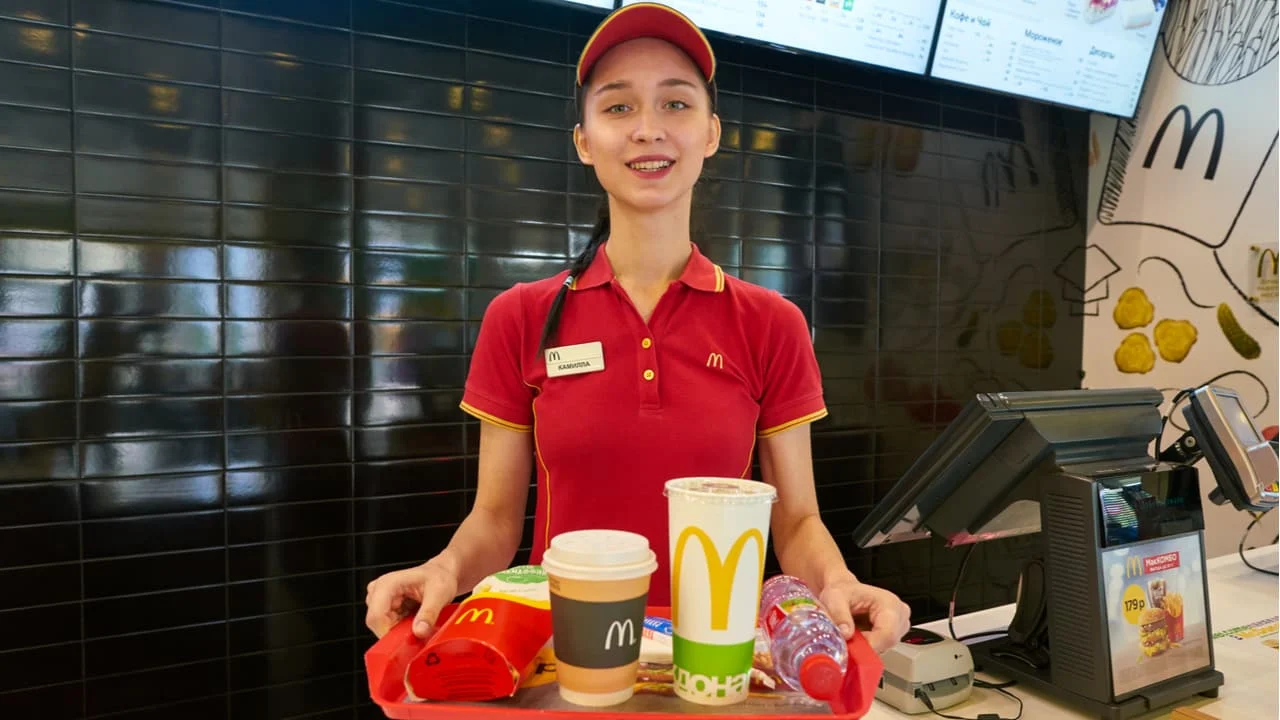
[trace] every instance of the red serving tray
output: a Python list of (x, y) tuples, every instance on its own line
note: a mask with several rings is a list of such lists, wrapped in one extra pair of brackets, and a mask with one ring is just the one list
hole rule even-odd
[[(365, 662), (371, 697), (388, 718), (395, 720), (505, 720), (513, 715), (540, 720), (591, 720), (632, 715), (650, 720), (695, 720), (701, 718), (725, 719), (759, 717), (775, 720), (814, 720), (814, 714), (770, 713), (766, 715), (725, 715), (722, 710), (714, 715), (687, 712), (687, 706), (675, 713), (635, 712), (613, 710), (546, 710), (438, 702), (407, 702), (403, 675), (408, 664), (426, 642), (412, 634), (412, 617), (402, 620), (365, 652)], [(882, 660), (860, 632), (856, 631), (848, 644), (849, 667), (840, 696), (830, 703), (833, 719), (852, 720), (863, 717), (870, 708), (883, 671)], [(646, 616), (670, 618), (670, 607), (648, 607)], [(454, 604), (443, 609), (438, 618), (447, 620), (458, 606)]]

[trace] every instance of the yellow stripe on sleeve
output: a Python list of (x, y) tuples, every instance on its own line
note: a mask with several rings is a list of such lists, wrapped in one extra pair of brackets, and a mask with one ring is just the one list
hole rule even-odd
[(828, 411), (825, 407), (820, 410), (778, 425), (765, 429), (758, 434), (758, 438), (766, 438), (775, 435), (802, 424), (809, 423), (822, 419), (828, 415)]
[(513, 423), (483, 411), (465, 402), (461, 402), (459, 406), (463, 411), (483, 421), (486, 421), (507, 429), (520, 432), (530, 432), (533, 426)]

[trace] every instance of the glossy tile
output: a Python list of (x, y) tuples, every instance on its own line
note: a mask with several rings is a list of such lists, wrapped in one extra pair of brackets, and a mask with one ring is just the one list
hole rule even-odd
[[(564, 130), (555, 128), (540, 128), (474, 120), (467, 122), (467, 147), (473, 150), (502, 155), (518, 156), (577, 162), (576, 154), (572, 154), (572, 135)], [(568, 177), (574, 177), (575, 173), (569, 172)]]
[(0, 278), (0, 317), (49, 316), (66, 315), (70, 307), (71, 281), (67, 280), (14, 278)]
[(219, 660), (100, 679), (90, 679), (85, 683), (86, 707), (91, 714), (104, 714), (160, 704), (173, 703), (189, 698), (213, 695), (226, 692), (226, 666), (224, 661)]
[(481, 255), (497, 254), (550, 257), (562, 262), (566, 257), (568, 238), (564, 228), (529, 225), (467, 222), (467, 251)]
[(356, 669), (355, 658), (351, 652), (351, 641), (344, 639), (338, 641), (283, 649), (265, 653), (233, 656), (230, 661), (230, 683), (233, 691), (282, 685), (287, 683), (303, 681), (315, 676), (329, 676), (342, 673), (350, 673)]
[(225, 653), (226, 630), (222, 622), (202, 625), (93, 640), (85, 643), (85, 669), (87, 677), (92, 678), (196, 662)]
[(225, 135), (226, 140), (225, 159), (226, 164), (275, 170), (339, 174), (350, 172), (350, 143), (328, 139), (241, 130), (226, 130)]
[(442, 286), (456, 282), (463, 277), (463, 257), (456, 255), (413, 253), (359, 252), (355, 254), (355, 276), (358, 283), (367, 285)]
[(279, 718), (309, 715), (334, 707), (345, 708), (356, 703), (356, 684), (353, 677), (344, 675), (311, 679), (301, 682), (230, 694), (230, 708), (233, 717), (246, 720), (272, 720)]
[(350, 634), (350, 622), (351, 608), (346, 605), (295, 612), (267, 615), (233, 620), (228, 626), (230, 654), (237, 655), (307, 645), (348, 638)]
[(286, 433), (234, 435), (227, 438), (227, 467), (236, 469), (290, 465), (319, 464), (349, 462), (351, 458), (350, 433), (346, 430), (329, 430), (299, 431)]
[[(356, 466), (355, 479), (355, 495), (361, 498), (374, 498), (386, 495), (402, 495), (425, 492), (454, 491), (458, 503), (463, 501), (462, 491), (467, 481), (465, 475), (467, 462), (460, 458), (443, 458), (437, 459), (363, 463)], [(452, 495), (449, 499), (440, 499), (443, 504), (451, 504), (455, 501)]]
[(317, 212), (294, 210), (229, 207), (225, 208), (226, 228), (226, 239), (235, 242), (254, 242), (287, 245), (346, 247), (351, 243), (351, 226), (349, 218), (345, 213)]
[(81, 436), (87, 438), (121, 437), (147, 435), (173, 435), (218, 432), (222, 429), (222, 401), (217, 398), (186, 399), (182, 398), (149, 398), (138, 400), (87, 401), (81, 405), (80, 426)]
[(65, 681), (79, 679), (80, 673), (81, 649), (78, 642), (7, 653), (0, 653), (0, 693), (6, 693), (29, 687), (60, 683)]
[(112, 200), (84, 197), (77, 201), (77, 221), (82, 232), (86, 233), (153, 237), (159, 239), (193, 238), (210, 239), (218, 238), (220, 230), (219, 208), (213, 204), (182, 203), (159, 200)]
[(85, 281), (80, 287), (79, 310), (82, 317), (163, 317), (186, 318), (216, 318), (220, 315), (219, 288), (215, 283), (176, 282), (104, 281)]
[(21, 648), (68, 643), (78, 643), (80, 636), (79, 604), (66, 604), (0, 612), (0, 654)]
[(219, 156), (219, 131), (213, 128), (137, 118), (109, 117), (85, 114), (76, 118), (77, 147), (80, 152), (92, 152), (161, 161), (165, 160), (216, 163)]
[(28, 443), (0, 445), (0, 481), (9, 482), (28, 480), (61, 480), (74, 478), (76, 474), (76, 450), (72, 442), (44, 442), (37, 444)]
[(220, 585), (226, 582), (226, 550), (219, 548), (198, 551), (89, 562), (84, 565), (84, 591), (86, 599), (131, 595), (206, 586)]
[(364, 393), (356, 396), (355, 415), (356, 424), (362, 426), (401, 425), (456, 421), (459, 401), (463, 398), (461, 391), (447, 390), (441, 391), (402, 393)]
[(226, 318), (258, 319), (262, 318), (289, 319), (345, 318), (350, 316), (350, 293), (347, 288), (339, 286), (307, 285), (257, 285), (227, 284), (226, 289)]
[(312, 64), (277, 58), (270, 58), (241, 54), (223, 53), (222, 58), (222, 79), (224, 87), (294, 98), (305, 98), (335, 102), (349, 102), (351, 98), (351, 70), (347, 68)]
[(358, 288), (355, 298), (355, 314), (358, 319), (384, 319), (459, 320), (463, 318), (462, 307), (462, 293), (457, 290), (446, 288), (369, 288)]
[[(375, 566), (397, 566), (402, 567), (423, 563), (424, 548), (442, 547), (447, 545), (455, 530), (455, 526), (427, 527), (418, 526), (411, 529), (359, 535), (356, 539), (357, 565), (362, 567)], [(525, 532), (524, 537), (530, 537), (531, 533)]]
[(78, 31), (103, 31), (183, 43), (216, 46), (218, 42), (218, 19), (215, 13), (196, 8), (121, 0), (73, 0), (72, 5), (72, 22)]
[(218, 83), (218, 54), (216, 50), (141, 39), (101, 34), (94, 32), (77, 32), (72, 39), (78, 69), (148, 78), (153, 73), (162, 72), (167, 80), (214, 85)]
[(3, 61), (10, 53), (19, 52), (20, 45), (10, 41), (22, 26), (0, 20), (0, 38), (7, 36), (10, 40), (0, 40), (0, 101), (54, 108), (70, 108), (70, 86), (68, 70), (25, 65)]
[(328, 502), (313, 502), (256, 508), (239, 508), (227, 510), (227, 540), (231, 544), (274, 542), (301, 538), (347, 534), (352, 531), (350, 500)]
[(403, 4), (395, 4), (378, 0), (354, 4), (354, 29), (357, 33), (406, 39), (423, 42), (461, 45), (466, 35), (465, 19), (462, 15), (435, 11)]
[(256, 0), (223, 0), (222, 5), (223, 9), (228, 11), (249, 13), (334, 28), (350, 28), (350, 2), (342, 0), (315, 0), (305, 1), (291, 0), (275, 3), (268, 7), (264, 7)]
[(229, 548), (228, 565), (230, 581), (235, 582), (275, 577), (323, 572), (334, 568), (351, 566), (354, 561), (354, 547), (352, 537), (348, 535), (285, 541), (275, 540), (265, 544), (242, 545)]
[(281, 503), (298, 503), (346, 498), (351, 494), (351, 468), (345, 465), (331, 465), (247, 471), (227, 472), (226, 479), (227, 506), (232, 507)]
[(449, 456), (459, 455), (463, 453), (462, 426), (419, 426), (366, 429), (357, 429), (355, 433), (357, 459), (364, 461), (390, 460), (402, 458)]
[(69, 195), (59, 195), (47, 193), (0, 191), (0, 204), (6, 208), (6, 214), (0, 217), (0, 231), (11, 230), (65, 233), (70, 232), (74, 225), (73, 206)]
[(220, 330), (219, 322), (179, 320), (166, 321), (154, 320), (86, 320), (79, 323), (80, 353), (82, 358), (105, 358), (130, 355), (143, 356), (213, 356), (218, 353)]
[(226, 198), (228, 202), (335, 211), (345, 211), (351, 208), (351, 182), (347, 177), (291, 173), (280, 173), (244, 168), (229, 168), (224, 173)]
[(269, 95), (228, 90), (223, 93), (224, 117), (227, 125), (243, 128), (302, 134), (345, 137), (351, 134), (351, 112), (348, 106), (339, 104), (279, 95)]
[(0, 145), (37, 149), (70, 151), (71, 147), (71, 126), (69, 113), (59, 110), (12, 106), (0, 106)]
[[(69, 64), (69, 44), (67, 30), (64, 28), (18, 20), (0, 19), (0, 59), (59, 65), (65, 66)], [(40, 13), (39, 17), (46, 17), (46, 13)]]
[(461, 112), (464, 107), (465, 86), (459, 84), (436, 80), (420, 79), (369, 71), (358, 71), (355, 75), (355, 104), (362, 106), (371, 106), (448, 114)]
[(228, 398), (226, 427), (229, 432), (315, 429), (350, 426), (351, 421), (350, 398), (341, 395), (323, 395), (258, 397), (250, 398)]
[(278, 613), (288, 613), (355, 601), (350, 570), (318, 574), (302, 575), (259, 581), (233, 583), (228, 586), (232, 619)]
[(0, 581), (7, 591), (0, 595), (0, 611), (43, 605), (51, 605), (78, 601), (80, 597), (80, 567), (75, 562), (65, 564), (36, 566), (10, 570), (0, 570)]
[(74, 562), (79, 560), (79, 547), (78, 530), (75, 524), (67, 524), (34, 526), (11, 528), (0, 528), (0, 567), (13, 567), (51, 563)]
[(338, 64), (350, 64), (351, 59), (347, 33), (330, 29), (282, 22), (249, 16), (227, 14), (222, 17), (222, 44), (224, 48), (283, 58)]
[(562, 33), (511, 24), (473, 17), (468, 19), (466, 31), (469, 47), (496, 53), (514, 54), (510, 41), (511, 33), (518, 33), (521, 39), (519, 52), (521, 56), (562, 64), (569, 64), (567, 37)]
[[(464, 191), (460, 186), (374, 180), (356, 180), (355, 185), (356, 204), (373, 212), (422, 214), (444, 217), (456, 215), (461, 207)], [(433, 175), (428, 179), (438, 179), (445, 175)], [(393, 159), (392, 163), (399, 163), (399, 159)]]
[(361, 214), (356, 217), (354, 232), (354, 241), (357, 247), (374, 248), (409, 248), (430, 251), (449, 251), (462, 252), (465, 232), (463, 224), (457, 220), (441, 218)]
[(71, 158), (65, 154), (41, 151), (0, 148), (0, 186), (21, 187), (30, 190), (43, 190), (55, 192), (71, 192), (72, 165)]
[(573, 69), (557, 64), (531, 62), (526, 59), (510, 58), (484, 54), (475, 54), (470, 57), (467, 69), (467, 80), (477, 84), (564, 96), (570, 94), (574, 85)]
[(226, 361), (226, 386), (228, 394), (327, 392), (351, 391), (351, 361), (343, 358), (277, 358), (273, 359), (235, 359)]
[(229, 321), (225, 323), (225, 352), (228, 357), (288, 355), (293, 356), (338, 356), (348, 354), (351, 341), (350, 323), (335, 321), (304, 321)]

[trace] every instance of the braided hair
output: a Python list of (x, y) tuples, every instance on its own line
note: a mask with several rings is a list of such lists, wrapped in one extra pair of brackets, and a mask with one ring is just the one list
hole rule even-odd
[[(542, 331), (539, 346), (539, 351), (545, 350), (553, 339), (558, 326), (564, 302), (575, 281), (590, 267), (599, 249), (607, 239), (610, 233), (610, 216), (607, 192), (599, 204), (596, 221), (587, 244), (571, 263), (567, 277), (554, 298)], [(583, 121), (585, 93), (590, 84), (590, 75), (576, 90), (576, 100), (578, 123)], [(710, 111), (715, 114), (717, 105), (717, 88), (713, 79), (705, 84), (710, 100)]]

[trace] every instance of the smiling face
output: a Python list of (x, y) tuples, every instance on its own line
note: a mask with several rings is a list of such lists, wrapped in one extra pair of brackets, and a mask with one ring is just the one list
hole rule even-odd
[(582, 121), (574, 130), (575, 145), (582, 163), (594, 166), (598, 180), (614, 201), (644, 212), (657, 211), (691, 198), (691, 191), (701, 172), (704, 160), (719, 149), (720, 121), (712, 111), (711, 100), (703, 78), (690, 58), (672, 44), (657, 39), (643, 38), (621, 43), (603, 56), (593, 69), (582, 97)]

